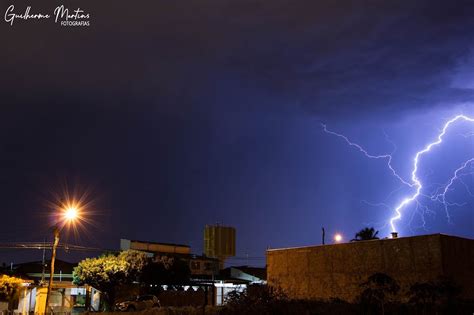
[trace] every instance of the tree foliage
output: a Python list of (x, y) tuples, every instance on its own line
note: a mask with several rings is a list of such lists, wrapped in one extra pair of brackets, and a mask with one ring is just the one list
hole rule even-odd
[(82, 285), (87, 284), (99, 290), (104, 293), (104, 297), (109, 307), (113, 305), (115, 298), (116, 289), (121, 285), (131, 283), (137, 279), (143, 269), (147, 264), (147, 257), (145, 253), (132, 250), (122, 251), (119, 255), (108, 254), (95, 258), (88, 258), (80, 262), (73, 272), (73, 283), (77, 285)]
[(288, 298), (282, 291), (277, 288), (265, 285), (249, 285), (243, 292), (234, 291), (229, 293), (226, 299), (226, 305), (222, 313), (227, 315), (242, 314), (258, 314), (262, 315), (273, 314), (277, 314), (286, 313), (282, 310), (289, 302)]
[(189, 282), (191, 271), (190, 273), (189, 265), (184, 261), (180, 259), (166, 256), (162, 256), (147, 265), (143, 270), (141, 278), (142, 282), (148, 285), (160, 285), (165, 284), (169, 285), (171, 284), (180, 285), (185, 284)]
[(438, 279), (440, 280), (421, 283), (416, 283), (411, 286), (409, 292), (409, 302), (417, 307), (421, 314), (430, 314), (437, 313), (437, 308), (442, 305), (448, 306), (454, 302), (456, 296), (460, 293), (460, 288), (450, 281), (446, 279)]
[(18, 291), (23, 281), (22, 279), (14, 277), (11, 277), (7, 275), (0, 275), (0, 300), (9, 301)]
[(354, 241), (359, 241), (370, 240), (379, 239), (377, 235), (378, 235), (379, 231), (377, 231), (372, 227), (367, 227), (360, 230), (360, 231), (355, 234), (355, 238), (351, 240)]
[(360, 301), (362, 305), (371, 308), (376, 307), (381, 308), (375, 312), (379, 314), (384, 314), (385, 310), (385, 304), (388, 302), (393, 302), (395, 299), (400, 289), (400, 287), (394, 279), (388, 275), (383, 273), (375, 273), (369, 277), (367, 281), (362, 284), (361, 286), (363, 290), (360, 296)]

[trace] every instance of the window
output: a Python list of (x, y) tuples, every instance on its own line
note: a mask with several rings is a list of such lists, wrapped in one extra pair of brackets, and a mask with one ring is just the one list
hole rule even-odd
[(191, 269), (194, 270), (200, 270), (201, 266), (201, 265), (199, 261), (191, 261)]

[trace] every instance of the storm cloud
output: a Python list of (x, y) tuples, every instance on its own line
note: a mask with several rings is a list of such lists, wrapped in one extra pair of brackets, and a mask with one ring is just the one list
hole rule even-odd
[[(60, 91), (46, 97), (56, 97), (60, 94), (94, 95), (94, 103), (115, 104), (131, 106), (155, 107), (159, 111), (169, 111), (171, 105), (178, 111), (194, 108), (199, 111), (223, 109), (302, 111), (321, 116), (337, 116), (347, 113), (395, 112), (415, 107), (450, 106), (473, 101), (473, 87), (459, 82), (460, 75), (465, 82), (470, 76), (466, 68), (472, 69), (472, 44), (474, 37), (474, 5), (468, 1), (419, 1), (415, 3), (394, 1), (298, 1), (207, 1), (181, 2), (162, 1), (145, 2), (137, 6), (127, 3), (71, 2), (70, 7), (79, 6), (91, 12), (93, 25), (86, 29), (65, 30), (55, 25), (39, 25), (35, 27), (21, 20), (11, 27), (4, 22), (0, 30), (6, 46), (0, 53), (0, 59), (10, 61), (1, 65), (2, 83), (16, 99), (26, 87), (37, 96), (52, 87)], [(43, 2), (41, 8), (55, 7)], [(16, 5), (19, 11), (23, 6), (19, 1)], [(2, 0), (2, 10), (8, 5)]]
[[(12, 1), (0, 0), (0, 196), (6, 225), (0, 235), (5, 240), (41, 241), (45, 235), (50, 235), (49, 226), (35, 214), (46, 211), (37, 195), (56, 187), (58, 178), (95, 185), (107, 211), (91, 236), (103, 248), (115, 248), (120, 237), (190, 244), (197, 254), (202, 247), (202, 226), (216, 221), (237, 227), (239, 255), (258, 255), (262, 263), (267, 246), (296, 246), (318, 242), (321, 225), (329, 232), (356, 231), (367, 222), (384, 222), (393, 211), (361, 205), (361, 199), (382, 202), (397, 184), (384, 164), (372, 161), (321, 130), (320, 121), (379, 155), (395, 150), (394, 165), (408, 177), (412, 154), (436, 134), (446, 117), (464, 109), (472, 110), (474, 91), (474, 1), (383, 1), (287, 0), (255, 1), (243, 0), (67, 1), (67, 8), (80, 8), (90, 13), (90, 27), (63, 27), (51, 21), (16, 20), (12, 26), (3, 21), (3, 14)], [(19, 0), (14, 2), (15, 12), (22, 13), (29, 4), (32, 13), (52, 11), (59, 3), (52, 1), (35, 2)], [(472, 237), (472, 211), (459, 211), (457, 222), (464, 224), (455, 233)], [(453, 143), (438, 166), (454, 165), (459, 146)], [(450, 232), (440, 220), (437, 231)]]

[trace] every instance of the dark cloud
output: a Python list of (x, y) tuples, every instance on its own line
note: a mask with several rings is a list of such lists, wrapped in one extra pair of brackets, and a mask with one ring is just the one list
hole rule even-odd
[[(349, 112), (397, 111), (415, 106), (450, 106), (454, 103), (469, 102), (473, 96), (472, 89), (452, 87), (456, 68), (471, 52), (474, 6), (468, 1), (424, 1), (401, 3), (397, 1), (358, 1), (354, 2), (312, 1), (190, 1), (185, 4), (165, 1), (143, 2), (139, 4), (77, 1), (70, 3), (91, 10), (93, 26), (87, 29), (66, 30), (54, 25), (34, 25), (20, 21), (13, 27), (3, 24), (0, 31), (7, 44), (0, 54), (0, 59), (10, 61), (1, 65), (2, 86), (17, 98), (27, 88), (33, 95), (49, 93), (81, 96), (86, 91), (97, 98), (96, 104), (131, 104), (135, 106), (153, 106), (163, 111), (196, 109), (202, 111), (226, 108), (277, 110), (297, 110), (302, 107), (307, 112), (324, 115), (338, 115)], [(55, 5), (42, 3), (40, 8), (49, 8)], [(9, 3), (2, 1), (2, 11)], [(22, 3), (18, 2), (15, 7), (22, 8)]]
[(454, 69), (459, 62), (471, 53), (472, 33), (467, 31), (473, 27), (473, 5), (437, 3), (430, 1), (396, 6), (389, 2), (366, 2), (354, 7), (342, 6), (333, 11), (325, 10), (326, 18), (319, 19), (317, 13), (311, 21), (299, 20), (299, 16), (318, 10), (300, 6), (298, 14), (291, 15), (299, 26), (290, 33), (277, 34), (277, 38), (257, 36), (262, 43), (257, 43), (257, 53), (252, 49), (233, 55), (236, 71), (246, 72), (248, 79), (276, 94), (283, 93), (287, 102), (298, 103), (311, 112), (322, 114), (384, 110), (398, 111), (415, 107), (451, 106), (455, 103), (471, 101), (474, 95), (472, 89), (453, 88), (451, 83), (455, 74)]
[[(474, 6), (472, 1), (292, 1), (204, 0), (109, 1), (69, 0), (69, 8), (80, 7), (91, 13), (91, 26), (86, 28), (68, 28), (36, 21), (17, 21), (12, 27), (0, 20), (0, 195), (8, 224), (0, 238), (9, 239), (37, 240), (47, 233), (46, 225), (30, 218), (31, 211), (39, 207), (33, 195), (53, 187), (57, 178), (73, 178), (77, 175), (84, 183), (96, 183), (113, 213), (104, 220), (108, 225), (93, 235), (105, 247), (115, 247), (120, 237), (139, 238), (201, 245), (202, 225), (219, 221), (238, 226), (240, 247), (261, 256), (267, 245), (301, 245), (301, 240), (314, 243), (314, 221), (337, 227), (342, 217), (346, 227), (355, 230), (362, 221), (353, 210), (360, 197), (374, 192), (374, 200), (383, 199), (387, 191), (377, 174), (368, 174), (366, 160), (354, 165), (346, 161), (348, 149), (321, 132), (315, 118), (343, 120), (346, 125), (341, 131), (353, 130), (371, 138), (373, 132), (345, 119), (355, 117), (373, 122), (377, 131), (382, 130), (381, 119), (419, 108), (446, 107), (471, 101), (473, 96), (472, 55)], [(13, 3), (19, 13), (29, 4), (33, 11), (52, 10), (58, 2), (30, 2), (17, 0)], [(12, 2), (0, 0), (0, 18)], [(371, 177), (374, 186), (361, 185), (360, 180)], [(375, 148), (386, 145), (377, 141), (367, 141)]]

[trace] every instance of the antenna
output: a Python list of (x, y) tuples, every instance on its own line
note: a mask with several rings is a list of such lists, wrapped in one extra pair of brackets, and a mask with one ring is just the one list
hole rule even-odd
[(46, 236), (44, 239), (43, 246), (42, 263), (42, 272), (41, 283), (44, 283), (45, 277), (45, 258), (46, 242)]

